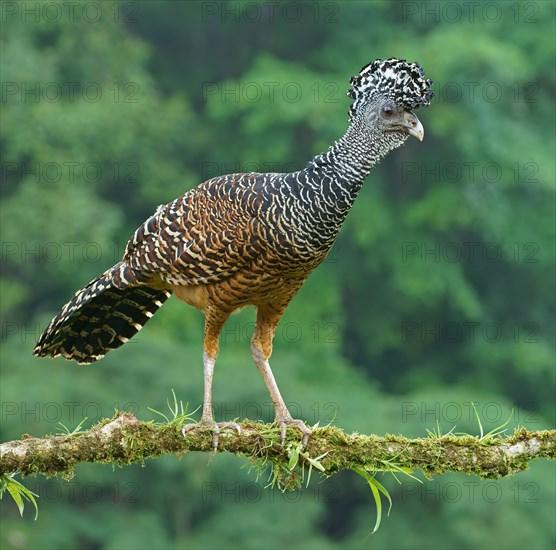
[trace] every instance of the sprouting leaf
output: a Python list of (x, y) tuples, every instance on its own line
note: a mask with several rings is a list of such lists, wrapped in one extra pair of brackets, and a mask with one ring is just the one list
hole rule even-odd
[(21, 516), (23, 516), (25, 501), (31, 502), (35, 509), (35, 521), (38, 516), (38, 506), (35, 499), (38, 495), (34, 493), (18, 481), (13, 478), (13, 475), (2, 475), (0, 479), (0, 498), (2, 498), (5, 491), (7, 490), (16, 504), (19, 510)]
[(173, 389), (171, 389), (172, 397), (172, 402), (167, 398), (167, 406), (170, 412), (170, 418), (164, 413), (148, 406), (147, 409), (162, 417), (166, 424), (181, 424), (193, 420), (191, 415), (195, 414), (200, 407), (198, 408), (189, 415), (188, 410), (188, 404), (184, 405), (183, 401), (177, 399), (176, 395)]
[(301, 450), (301, 443), (298, 443), (294, 446), (289, 446), (288, 451), (289, 462), (288, 463), (288, 469), (293, 470), (297, 464), (299, 459), (299, 457)]
[(379, 529), (382, 517), (382, 508), (381, 493), (386, 497), (389, 502), (388, 515), (392, 507), (392, 500), (386, 488), (379, 482), (375, 479), (374, 475), (361, 468), (354, 468), (352, 469), (366, 480), (370, 488), (374, 498), (377, 512), (377, 517), (374, 528), (372, 532), (374, 534)]
[(59, 435), (63, 435), (69, 437), (76, 436), (85, 433), (85, 430), (80, 430), (83, 425), (88, 419), (88, 417), (84, 417), (81, 421), (76, 427), (74, 430), (71, 430), (61, 422), (57, 423), (63, 428), (63, 432)]

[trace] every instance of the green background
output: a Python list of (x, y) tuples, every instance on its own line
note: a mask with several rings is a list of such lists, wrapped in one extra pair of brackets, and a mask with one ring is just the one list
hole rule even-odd
[[(555, 4), (551, 2), (229, 2), (136, 2), (114, 3), (2, 2), (1, 228), (2, 232), (2, 440), (50, 433), (112, 415), (115, 408), (133, 411), (143, 420), (156, 417), (147, 407), (163, 410), (172, 390), (194, 410), (202, 400), (202, 315), (172, 299), (134, 340), (91, 367), (32, 358), (34, 343), (52, 316), (79, 288), (119, 259), (129, 236), (158, 205), (170, 201), (209, 177), (237, 171), (294, 171), (331, 144), (346, 130), (348, 78), (373, 59), (394, 56), (421, 62), (437, 93), (430, 108), (418, 112), (427, 134), (390, 154), (370, 175), (329, 257), (311, 276), (289, 308), (278, 329), (271, 363), (291, 412), (311, 424), (331, 422), (348, 431), (421, 437), (434, 428), (479, 433), (470, 402), (474, 402), (487, 431), (506, 422), (534, 429), (554, 428), (554, 81)], [(376, 517), (371, 493), (358, 475), (343, 473), (288, 495), (267, 487), (239, 457), (190, 454), (181, 459), (166, 457), (121, 470), (99, 465), (80, 465), (71, 481), (30, 477), (24, 483), (39, 495), (40, 513), (36, 523), (30, 509), (21, 520), (12, 500), (2, 501), (2, 548), (554, 548), (554, 465), (539, 461), (517, 477), (493, 483), (462, 475), (446, 475), (420, 485), (412, 479), (378, 475), (393, 495), (394, 509), (377, 534), (370, 535)], [(251, 418), (272, 421), (270, 401), (248, 351), (254, 311), (246, 310), (231, 318), (223, 332), (214, 388), (216, 419)]]

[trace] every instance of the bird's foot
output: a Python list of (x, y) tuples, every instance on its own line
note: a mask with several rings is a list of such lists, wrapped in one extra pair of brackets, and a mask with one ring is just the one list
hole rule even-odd
[(312, 432), (310, 428), (303, 421), (299, 419), (294, 419), (290, 416), (283, 418), (277, 418), (276, 421), (279, 424), (281, 437), (281, 442), (283, 446), (286, 436), (286, 430), (288, 426), (292, 426), (297, 428), (301, 432), (302, 436), (302, 449), (304, 449), (308, 443), (308, 439)]
[(239, 436), (241, 433), (241, 428), (239, 424), (235, 422), (221, 422), (217, 423), (213, 420), (202, 420), (198, 423), (192, 423), (185, 425), (182, 429), (183, 436), (185, 437), (188, 432), (195, 429), (210, 429), (213, 433), (213, 438), (212, 442), (214, 451), (218, 450), (219, 436), (222, 430), (234, 430)]

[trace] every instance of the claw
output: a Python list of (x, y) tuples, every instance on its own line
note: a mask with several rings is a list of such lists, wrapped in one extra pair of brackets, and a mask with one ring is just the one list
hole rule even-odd
[(213, 432), (213, 437), (212, 442), (214, 452), (218, 449), (219, 437), (221, 430), (231, 429), (236, 431), (238, 436), (241, 435), (241, 429), (240, 425), (234, 422), (223, 422), (217, 423), (213, 421), (204, 421), (202, 420), (198, 423), (193, 423), (185, 425), (182, 429), (183, 436), (185, 437), (188, 432), (194, 429), (211, 429)]
[(288, 426), (292, 426), (297, 428), (302, 434), (302, 449), (304, 449), (308, 443), (308, 439), (312, 432), (311, 431), (302, 420), (290, 418), (279, 419), (275, 420), (279, 423), (280, 428), (281, 440), (282, 445), (284, 444), (286, 436), (286, 431)]

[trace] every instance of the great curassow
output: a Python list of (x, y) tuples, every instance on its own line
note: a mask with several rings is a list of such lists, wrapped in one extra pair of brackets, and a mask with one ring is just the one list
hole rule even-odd
[(276, 327), (288, 305), (313, 269), (322, 262), (333, 245), (342, 224), (371, 168), (388, 152), (404, 143), (410, 135), (422, 141), (425, 131), (413, 111), (429, 105), (432, 97), (431, 84), (419, 64), (393, 58), (370, 62), (350, 82), (349, 96), (354, 100), (349, 110), (349, 126), (345, 134), (326, 151), (312, 159), (303, 170), (291, 173), (244, 173), (221, 176), (202, 183), (168, 204), (159, 206), (154, 214), (139, 227), (128, 243), (122, 260), (76, 293), (54, 318), (41, 336), (33, 353), (38, 356), (62, 356), (80, 363), (92, 363), (126, 342), (139, 331), (171, 294), (205, 313), (204, 344), (204, 404), (200, 423), (184, 426), (184, 433), (199, 425), (214, 429), (213, 446), (217, 447), (219, 427), (240, 428), (234, 423), (215, 423), (212, 409), (212, 382), (221, 329), (232, 312), (248, 305), (256, 306), (256, 324), (251, 343), (252, 356), (270, 393), (283, 441), (287, 425), (294, 425), (302, 432), (305, 445), (310, 431), (303, 421), (293, 419), (282, 398), (269, 364)]

